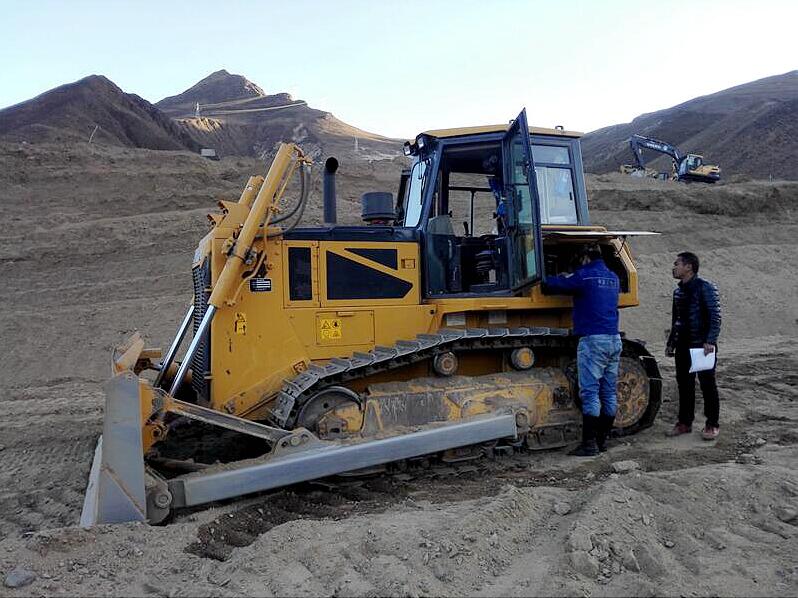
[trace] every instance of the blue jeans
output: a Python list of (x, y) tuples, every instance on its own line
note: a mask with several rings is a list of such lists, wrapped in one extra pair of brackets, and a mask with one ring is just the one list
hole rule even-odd
[(596, 417), (602, 414), (606, 416), (615, 416), (617, 409), (617, 399), (616, 388), (622, 344), (620, 335), (599, 334), (581, 337), (578, 344), (577, 359), (579, 386), (579, 393), (581, 401), (583, 414)]

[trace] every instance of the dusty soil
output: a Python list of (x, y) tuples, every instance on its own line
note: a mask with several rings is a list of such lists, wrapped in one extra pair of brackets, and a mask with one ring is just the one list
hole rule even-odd
[[(236, 198), (248, 175), (264, 171), (255, 160), (226, 159), (214, 164), (187, 153), (95, 147), (0, 145), (0, 192), (4, 225), (0, 234), (0, 328), (3, 345), (0, 362), (0, 578), (19, 568), (34, 573), (33, 583), (19, 589), (0, 587), (0, 595), (484, 595), (793, 595), (798, 593), (798, 447), (798, 307), (797, 188), (793, 183), (741, 182), (705, 187), (607, 176), (589, 180), (593, 222), (626, 229), (654, 229), (663, 236), (632, 242), (639, 266), (643, 306), (624, 312), (624, 328), (661, 356), (665, 328), (669, 327), (670, 264), (676, 251), (692, 249), (702, 257), (702, 274), (719, 284), (725, 308), (718, 377), (721, 394), (722, 435), (716, 443), (703, 442), (697, 433), (674, 440), (662, 436), (677, 412), (672, 362), (660, 359), (666, 382), (662, 412), (654, 427), (614, 445), (605, 456), (580, 461), (559, 451), (513, 455), (452, 466), (418, 464), (386, 475), (307, 484), (179, 515), (168, 527), (124, 525), (83, 530), (76, 526), (92, 452), (101, 425), (102, 391), (111, 347), (139, 328), (154, 345), (167, 344), (190, 296), (190, 263), (194, 245), (205, 229), (205, 214), (218, 198)], [(342, 164), (339, 183), (343, 220), (356, 221), (359, 195), (366, 190), (395, 190), (401, 161)], [(611, 465), (624, 460), (636, 460), (641, 468), (619, 476)], [(307, 219), (318, 222), (319, 203)]]

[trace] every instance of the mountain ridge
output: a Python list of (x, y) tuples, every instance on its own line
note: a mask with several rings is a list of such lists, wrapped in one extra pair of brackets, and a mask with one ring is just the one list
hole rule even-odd
[[(0, 110), (0, 141), (70, 142), (87, 141), (151, 149), (199, 152), (200, 148), (213, 148), (222, 156), (244, 156), (268, 159), (280, 142), (297, 142), (313, 159), (328, 155), (354, 160), (390, 158), (401, 155), (401, 141), (365, 131), (337, 119), (332, 113), (309, 106), (307, 102), (282, 91), (268, 95), (263, 88), (243, 76), (219, 68), (180, 93), (162, 99), (153, 104), (135, 94), (125, 92), (106, 76), (96, 74), (57, 87), (28, 100)], [(798, 179), (798, 163), (792, 158), (798, 151), (798, 69), (707, 94), (658, 111), (642, 114), (628, 123), (615, 124), (587, 133), (582, 139), (582, 152), (586, 171), (598, 174), (616, 171), (621, 164), (633, 161), (627, 140), (634, 133), (661, 139), (677, 146), (683, 152), (702, 153), (706, 162), (720, 164), (724, 178), (735, 175), (762, 178)], [(652, 155), (649, 159), (653, 168), (670, 169), (669, 159)]]
[(101, 75), (90, 75), (77, 81), (56, 87), (33, 98), (0, 111), (0, 137), (5, 140), (35, 142), (86, 141), (93, 137), (96, 141), (129, 147), (137, 147), (160, 150), (180, 150), (199, 151), (201, 145), (153, 105), (136, 94), (126, 93), (108, 78)]
[[(233, 74), (223, 69), (207, 76), (183, 92), (160, 100), (155, 105), (174, 120), (186, 133), (207, 147), (213, 147), (223, 155), (244, 155), (267, 158), (280, 142), (287, 141), (302, 144), (303, 150), (313, 158), (333, 153), (340, 157), (356, 158), (365, 156), (390, 157), (401, 154), (401, 141), (364, 131), (337, 119), (332, 113), (309, 106), (307, 101), (294, 99), (289, 93), (266, 94), (262, 88), (241, 75)], [(354, 139), (358, 139), (358, 151), (355, 150)]]
[(92, 141), (130, 147), (164, 150), (185, 150), (197, 153), (203, 148), (214, 148), (220, 156), (236, 155), (268, 159), (282, 141), (298, 143), (312, 159), (327, 154), (357, 160), (391, 158), (401, 155), (401, 141), (364, 131), (337, 119), (331, 113), (310, 107), (305, 100), (295, 100), (287, 93), (266, 94), (261, 87), (244, 77), (220, 68), (184, 91), (153, 104), (133, 93), (126, 93), (107, 77), (95, 74), (51, 89), (31, 99), (0, 110), (0, 140), (39, 143)]

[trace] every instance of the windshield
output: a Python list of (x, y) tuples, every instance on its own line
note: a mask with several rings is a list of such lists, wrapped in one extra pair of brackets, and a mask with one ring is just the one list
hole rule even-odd
[(404, 219), (403, 226), (408, 227), (415, 227), (418, 225), (422, 211), (423, 191), (426, 181), (426, 172), (429, 160), (419, 160), (413, 165), (408, 182), (408, 186), (404, 202)]

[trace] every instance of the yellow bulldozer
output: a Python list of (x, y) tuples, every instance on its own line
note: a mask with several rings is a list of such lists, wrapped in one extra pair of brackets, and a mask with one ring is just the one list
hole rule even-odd
[[(386, 191), (363, 195), (363, 226), (328, 225), (310, 228), (298, 226), (308, 201), (310, 161), (296, 145), (281, 144), (265, 177), (251, 176), (238, 202), (222, 201), (193, 257), (193, 300), (167, 352), (148, 348), (138, 333), (113, 353), (113, 378), (107, 383), (104, 425), (91, 472), (82, 515), (82, 525), (128, 521), (163, 522), (175, 510), (312, 480), (432, 456), (448, 461), (476, 458), (486, 449), (534, 450), (565, 446), (579, 439), (581, 424), (576, 372), (576, 339), (571, 333), (571, 297), (543, 294), (544, 278), (570, 269), (585, 243), (599, 244), (606, 263), (621, 279), (620, 309), (638, 305), (638, 279), (627, 239), (634, 231), (612, 231), (590, 224), (578, 133), (528, 126), (524, 110), (511, 124), (427, 131), (404, 145), (413, 165), (401, 174), (396, 200)], [(661, 381), (657, 363), (641, 343), (624, 337), (614, 435), (630, 434), (651, 425), (661, 404)], [(335, 222), (335, 160), (329, 159), (324, 174), (326, 221)], [(285, 189), (298, 176), (299, 198), (289, 202)], [(181, 349), (190, 328), (193, 334), (187, 348)]]

